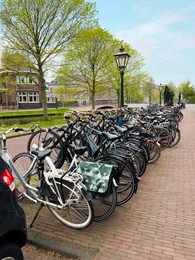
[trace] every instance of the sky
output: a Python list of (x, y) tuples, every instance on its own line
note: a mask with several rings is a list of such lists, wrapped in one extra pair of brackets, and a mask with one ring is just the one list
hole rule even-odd
[(98, 12), (97, 16), (100, 26), (107, 30), (119, 40), (123, 40), (128, 43), (142, 55), (145, 64), (143, 70), (147, 72), (154, 80), (155, 84), (167, 84), (173, 81), (176, 87), (180, 84), (188, 80), (195, 86), (195, 4), (194, 0), (129, 0), (88, 0), (88, 2), (96, 3), (96, 8)]

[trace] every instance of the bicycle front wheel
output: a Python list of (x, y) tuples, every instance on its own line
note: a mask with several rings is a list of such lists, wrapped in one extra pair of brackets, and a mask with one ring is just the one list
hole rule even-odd
[(175, 128), (176, 129), (172, 129), (171, 137), (172, 139), (170, 145), (169, 143), (169, 148), (174, 147), (178, 144), (181, 138), (181, 135), (180, 130)]
[(154, 128), (154, 129), (156, 136), (157, 137), (161, 140), (159, 140), (160, 146), (161, 151), (165, 150), (169, 145), (171, 141), (171, 137), (169, 131), (165, 128), (158, 127)]
[(27, 151), (32, 151), (34, 150), (33, 145), (37, 145), (38, 147), (39, 148), (42, 144), (44, 147), (44, 149), (48, 149), (50, 148), (52, 149), (52, 153), (50, 155), (51, 158), (56, 167), (57, 168), (61, 168), (61, 167), (63, 164), (65, 159), (65, 155), (64, 144), (59, 134), (54, 131), (55, 130), (42, 129), (38, 131), (33, 133), (30, 137), (27, 144)]
[[(61, 181), (60, 179), (55, 181), (55, 186), (56, 184), (59, 188), (61, 196), (60, 198), (55, 195), (51, 193), (52, 194), (45, 195), (45, 200), (54, 204), (56, 206), (48, 205), (47, 206), (51, 212), (60, 222), (69, 227), (75, 229), (83, 229), (87, 227), (92, 223), (94, 216), (94, 208), (93, 210), (92, 202), (88, 200), (87, 195), (86, 195), (76, 186), (72, 183), (70, 183), (66, 181)], [(59, 202), (64, 200), (64, 201), (63, 205)]]
[(148, 144), (149, 154), (150, 155), (148, 163), (153, 163), (157, 161), (160, 157), (161, 155), (161, 151), (160, 147), (156, 143), (152, 141), (148, 141), (147, 146)]

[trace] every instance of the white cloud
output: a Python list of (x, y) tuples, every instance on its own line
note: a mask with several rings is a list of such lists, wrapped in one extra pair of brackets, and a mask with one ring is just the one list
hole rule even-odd
[(185, 18), (183, 13), (181, 12), (173, 12), (169, 11), (164, 13), (163, 13), (160, 18), (159, 20), (160, 24), (165, 25), (167, 25), (179, 22), (183, 22)]
[[(147, 23), (140, 25), (135, 28), (128, 30), (123, 31), (117, 34), (116, 37), (123, 40), (127, 42), (133, 47), (143, 54), (143, 55), (148, 57), (149, 53), (155, 53), (158, 57), (158, 52), (163, 53), (164, 51), (167, 53), (162, 56), (167, 60), (176, 60), (180, 58), (182, 54), (178, 55), (177, 51), (195, 47), (195, 35), (193, 29), (191, 33), (189, 27), (185, 27), (183, 21), (185, 21), (185, 16), (183, 12), (164, 12), (159, 18), (152, 23)], [(192, 32), (194, 35), (190, 36)]]

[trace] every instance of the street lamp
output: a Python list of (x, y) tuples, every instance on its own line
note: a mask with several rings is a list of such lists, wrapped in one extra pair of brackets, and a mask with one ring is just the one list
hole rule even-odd
[(158, 87), (159, 92), (160, 102), (159, 102), (161, 106), (161, 95), (163, 87), (163, 86), (160, 82), (160, 85)]
[(120, 52), (114, 55), (115, 57), (116, 62), (118, 67), (120, 71), (121, 79), (121, 85), (120, 102), (120, 107), (123, 107), (124, 105), (124, 79), (123, 81), (124, 75), (124, 70), (126, 69), (130, 55), (124, 51), (124, 49), (121, 45)]

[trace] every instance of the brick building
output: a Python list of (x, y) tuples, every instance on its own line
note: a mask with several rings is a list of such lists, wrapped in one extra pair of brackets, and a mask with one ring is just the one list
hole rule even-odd
[[(35, 109), (42, 108), (42, 97), (40, 87), (38, 83), (38, 75), (36, 71), (30, 70), (23, 70), (19, 72), (12, 70), (6, 70), (8, 69), (0, 71), (0, 103), (1, 109)], [(50, 91), (47, 91), (47, 85), (46, 87), (48, 107), (56, 107), (56, 99)]]

